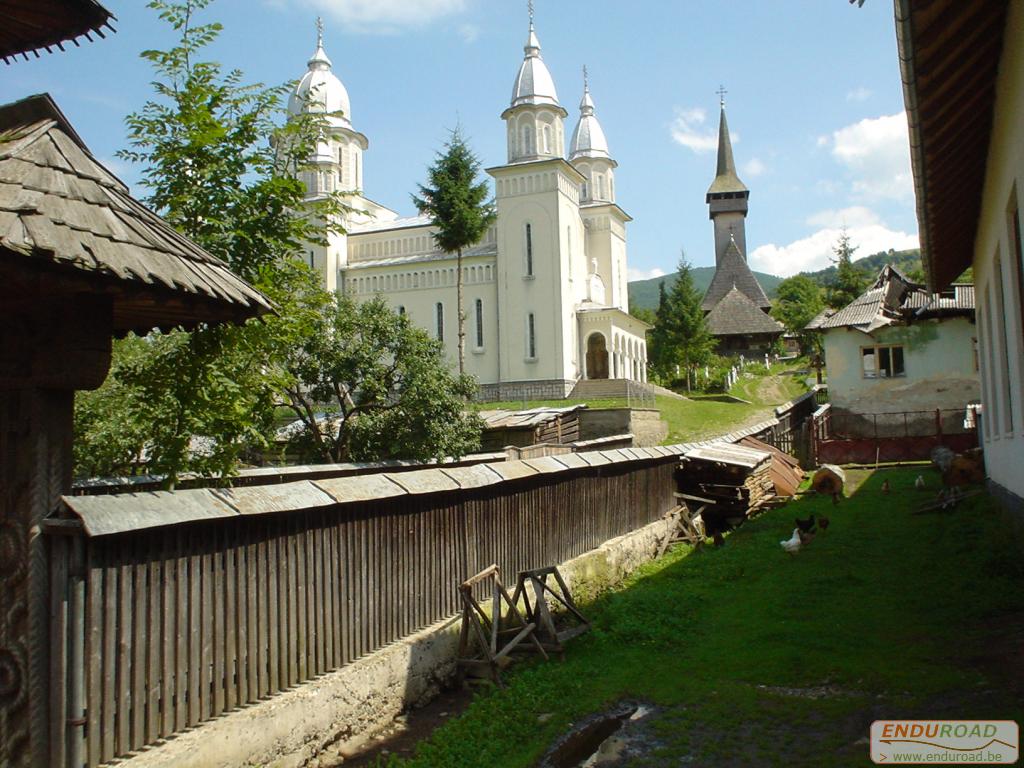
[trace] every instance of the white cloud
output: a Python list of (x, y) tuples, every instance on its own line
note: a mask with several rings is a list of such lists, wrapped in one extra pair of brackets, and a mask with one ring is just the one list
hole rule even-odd
[(827, 143), (834, 158), (847, 169), (853, 198), (862, 201), (896, 200), (907, 201), (913, 199), (913, 183), (909, 152), (908, 128), (905, 113), (901, 112), (893, 115), (865, 119), (833, 132)]
[(820, 228), (808, 236), (786, 245), (767, 244), (756, 248), (750, 255), (751, 269), (781, 276), (789, 276), (802, 271), (814, 271), (831, 266), (832, 250), (845, 225), (853, 245), (858, 246), (854, 259), (890, 249), (901, 250), (919, 247), (918, 235), (890, 229), (875, 212), (863, 207), (852, 207), (846, 209), (823, 211), (808, 218), (808, 224)]
[(861, 102), (865, 101), (872, 96), (872, 91), (864, 86), (860, 86), (850, 91), (846, 95), (846, 100), (853, 102)]
[(743, 174), (749, 177), (755, 177), (763, 175), (767, 170), (767, 166), (759, 159), (755, 157), (750, 160), (742, 167)]
[(466, 8), (467, 0), (306, 0), (306, 2), (342, 24), (350, 31), (388, 33), (395, 32), (405, 28), (418, 26), (461, 12)]
[[(707, 114), (704, 109), (699, 107), (685, 109), (677, 107), (670, 131), (673, 141), (699, 154), (717, 150), (718, 140), (717, 131), (710, 126), (706, 126)], [(739, 134), (731, 133), (731, 139), (734, 144), (739, 142)]]
[(479, 38), (481, 31), (478, 25), (470, 23), (463, 23), (458, 28), (458, 33), (465, 43), (470, 44), (474, 43)]
[(651, 279), (664, 276), (666, 273), (661, 268), (653, 268), (649, 270), (644, 270), (632, 268), (628, 268), (627, 273), (627, 278), (630, 282), (634, 281)]

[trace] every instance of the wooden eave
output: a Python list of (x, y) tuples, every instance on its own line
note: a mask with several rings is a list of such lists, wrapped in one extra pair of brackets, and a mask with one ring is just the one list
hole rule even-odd
[(101, 38), (105, 37), (104, 28), (111, 32), (115, 31), (110, 22), (117, 19), (95, 0), (0, 0), (0, 16), (4, 20), (0, 27), (0, 57), (9, 65), (20, 55), (27, 61), (31, 52), (38, 59), (41, 49), (49, 53), (55, 47), (63, 51), (65, 43), (70, 42), (79, 47), (78, 38), (83, 36), (91, 42), (93, 33)]
[(996, 79), (1003, 46), (1008, 0), (895, 0), (897, 36), (908, 120), (923, 263), (931, 290), (940, 290), (954, 281), (972, 262), (993, 121)]

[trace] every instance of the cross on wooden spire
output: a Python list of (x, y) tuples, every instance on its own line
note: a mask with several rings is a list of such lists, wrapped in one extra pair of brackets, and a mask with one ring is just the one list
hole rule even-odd
[(727, 91), (722, 84), (716, 92), (720, 98), (720, 105), (723, 109), (725, 105), (725, 96), (727, 93)]

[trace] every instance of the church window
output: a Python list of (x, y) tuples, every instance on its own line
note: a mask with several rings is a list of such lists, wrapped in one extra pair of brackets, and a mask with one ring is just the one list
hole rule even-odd
[(436, 313), (436, 336), (439, 341), (444, 342), (444, 311), (442, 302), (438, 302), (435, 307)]
[(398, 308), (398, 312), (399, 316), (404, 317), (406, 314), (406, 310), (404, 305), (399, 305)]
[(598, 174), (598, 197), (602, 200), (607, 199), (605, 195), (605, 180), (603, 174)]
[(476, 337), (476, 346), (478, 349), (482, 349), (484, 345), (483, 322), (483, 317), (482, 300), (478, 298), (475, 301)]
[(528, 313), (527, 318), (527, 337), (526, 342), (527, 354), (527, 358), (532, 360), (536, 358), (536, 338), (535, 317), (534, 313)]
[(581, 187), (581, 198), (585, 201), (588, 197), (588, 185), (586, 181), (583, 181)]
[(533, 143), (532, 128), (528, 125), (524, 125), (522, 130), (523, 134), (523, 154), (528, 155), (533, 154)]
[(573, 264), (572, 241), (572, 231), (571, 226), (567, 226), (567, 250), (568, 276), (571, 281), (573, 277)]
[(543, 129), (543, 151), (546, 155), (551, 153), (551, 139), (550, 126), (545, 125)]
[(614, 178), (610, 173), (609, 176), (608, 182), (609, 188), (609, 199), (614, 201)]
[(311, 269), (315, 269), (315, 260), (314, 253), (311, 249), (309, 252), (309, 264)]
[(525, 272), (526, 276), (533, 276), (534, 272), (533, 265), (533, 252), (532, 229), (532, 225), (528, 222), (525, 226), (525, 258), (526, 256)]
[(352, 187), (356, 189), (360, 187), (359, 167), (360, 161), (358, 152), (354, 151), (353, 156), (352, 170), (353, 174), (352, 183)]

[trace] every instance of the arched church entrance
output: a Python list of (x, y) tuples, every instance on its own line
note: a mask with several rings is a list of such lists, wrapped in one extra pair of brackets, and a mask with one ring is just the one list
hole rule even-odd
[(602, 333), (596, 332), (589, 336), (587, 340), (586, 369), (588, 379), (609, 379), (609, 358), (606, 339)]

